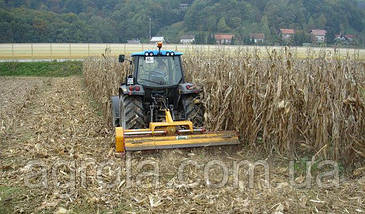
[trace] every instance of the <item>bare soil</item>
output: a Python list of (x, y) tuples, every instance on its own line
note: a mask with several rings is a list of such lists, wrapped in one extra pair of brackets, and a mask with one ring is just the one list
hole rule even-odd
[(33, 93), (32, 92), (43, 84), (44, 80), (43, 80), (39, 78), (23, 78), (19, 77), (15, 78), (11, 77), (0, 77), (0, 100), (1, 106), (0, 110), (1, 112), (5, 112), (9, 109), (15, 108), (20, 105), (24, 104), (29, 94)]
[[(289, 170), (289, 161), (276, 155), (264, 155), (250, 149), (246, 146), (185, 149), (139, 152), (122, 155), (114, 153), (114, 140), (113, 131), (104, 121), (90, 97), (84, 85), (82, 77), (69, 77), (65, 78), (36, 79), (32, 78), (0, 78), (0, 100), (2, 115), (11, 115), (15, 120), (12, 127), (3, 125), (0, 147), (0, 213), (14, 212), (19, 213), (94, 213), (98, 212), (107, 213), (143, 213), (147, 212), (158, 213), (194, 213), (198, 212), (213, 213), (325, 213), (329, 212), (340, 213), (358, 213), (365, 212), (365, 181), (364, 170), (360, 169), (349, 175), (340, 170), (339, 186), (333, 185), (333, 176), (328, 176), (322, 180), (331, 187), (319, 187), (316, 177), (326, 169), (312, 169), (311, 187), (298, 188), (290, 183)], [(265, 180), (263, 167), (258, 166), (253, 177), (253, 186), (249, 187), (249, 177), (247, 167), (241, 167), (238, 185), (235, 185), (234, 164), (244, 160), (254, 163), (259, 160), (268, 164), (270, 174), (269, 181)], [(305, 181), (305, 169), (299, 164), (295, 164), (295, 181), (299, 183)], [(226, 178), (228, 179), (222, 187), (216, 185)], [(183, 178), (178, 178), (179, 167), (182, 171)], [(222, 165), (228, 170), (225, 178)], [(204, 176), (205, 169), (209, 176)]]

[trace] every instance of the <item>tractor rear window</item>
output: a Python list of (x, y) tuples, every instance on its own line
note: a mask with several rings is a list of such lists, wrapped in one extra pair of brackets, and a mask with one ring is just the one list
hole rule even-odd
[(182, 78), (182, 74), (180, 62), (180, 58), (175, 56), (176, 57), (168, 56), (155, 56), (147, 57), (141, 56), (138, 61), (137, 82), (140, 84), (148, 86), (168, 86), (175, 85), (179, 84)]

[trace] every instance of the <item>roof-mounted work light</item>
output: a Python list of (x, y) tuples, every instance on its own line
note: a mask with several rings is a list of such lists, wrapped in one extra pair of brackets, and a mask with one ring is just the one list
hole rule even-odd
[(159, 50), (159, 54), (160, 56), (160, 51), (162, 47), (162, 42), (158, 42), (157, 45), (157, 46)]

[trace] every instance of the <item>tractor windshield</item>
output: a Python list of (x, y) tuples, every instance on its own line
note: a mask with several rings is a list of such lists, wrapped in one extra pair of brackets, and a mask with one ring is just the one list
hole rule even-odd
[(182, 78), (182, 74), (180, 61), (180, 57), (174, 56), (176, 57), (170, 56), (140, 56), (138, 60), (137, 81), (139, 84), (149, 86), (168, 86), (175, 85), (179, 84)]

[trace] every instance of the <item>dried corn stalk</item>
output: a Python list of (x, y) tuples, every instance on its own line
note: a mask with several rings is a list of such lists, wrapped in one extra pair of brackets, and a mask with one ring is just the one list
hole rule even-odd
[[(269, 151), (274, 150), (291, 156), (304, 149), (314, 152), (321, 150), (321, 155), (326, 158), (341, 159), (352, 161), (358, 157), (365, 157), (365, 66), (355, 58), (340, 59), (335, 53), (323, 51), (315, 52), (308, 49), (306, 58), (299, 59), (295, 50), (285, 49), (267, 49), (265, 54), (258, 49), (251, 50), (245, 49), (213, 51), (209, 53), (197, 51), (184, 55), (184, 67), (187, 79), (203, 87), (203, 100), (206, 110), (205, 118), (206, 126), (212, 130), (231, 129), (239, 131), (244, 142)], [(121, 65), (114, 59), (106, 57), (104, 58), (89, 58), (84, 63), (84, 73), (87, 86), (96, 101), (102, 105), (104, 116), (110, 121), (110, 108), (109, 97), (117, 92), (120, 81), (125, 77), (126, 65)]]

